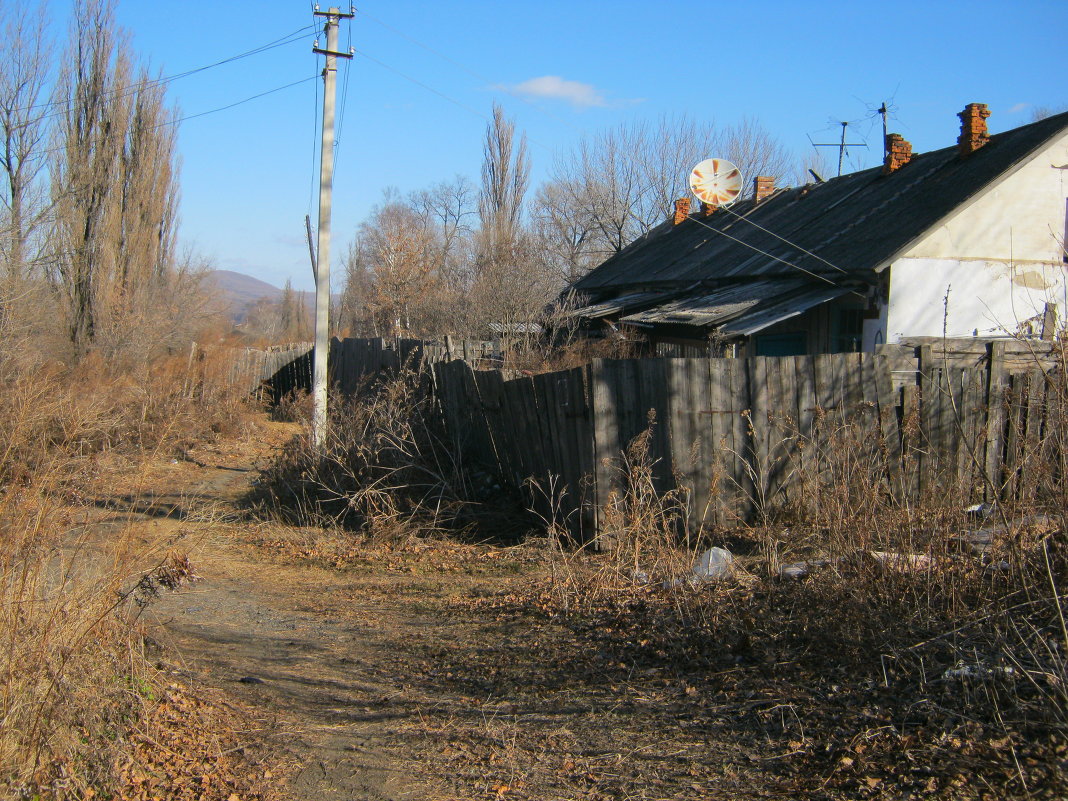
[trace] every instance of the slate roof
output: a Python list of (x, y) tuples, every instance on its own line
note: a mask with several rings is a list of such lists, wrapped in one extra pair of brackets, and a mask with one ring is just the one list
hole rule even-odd
[(1000, 176), (1009, 171), (1068, 128), (1068, 112), (992, 136), (986, 145), (962, 159), (956, 146), (914, 155), (908, 164), (886, 176), (879, 167), (796, 188), (781, 189), (759, 204), (746, 200), (705, 217), (694, 214), (677, 226), (667, 220), (580, 279), (572, 288), (597, 302), (624, 292), (662, 291), (661, 301), (734, 282), (781, 277), (809, 279), (812, 289), (863, 285), (913, 241)]

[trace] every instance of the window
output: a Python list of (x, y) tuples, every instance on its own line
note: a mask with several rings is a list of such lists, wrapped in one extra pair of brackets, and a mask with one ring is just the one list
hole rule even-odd
[(859, 352), (862, 348), (862, 341), (864, 310), (860, 308), (844, 308), (838, 310), (832, 346), (834, 352)]

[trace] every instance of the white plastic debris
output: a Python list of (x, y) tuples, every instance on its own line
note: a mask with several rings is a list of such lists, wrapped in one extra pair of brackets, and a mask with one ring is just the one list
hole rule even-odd
[(995, 510), (995, 505), (992, 503), (978, 503), (965, 508), (964, 512), (969, 515), (983, 520), (988, 519), (992, 516)]
[(733, 554), (722, 548), (714, 547), (707, 550), (698, 557), (689, 575), (664, 581), (663, 586), (667, 588), (679, 587), (686, 584), (695, 589), (703, 583), (726, 579), (734, 576)]
[(943, 675), (945, 680), (981, 679), (994, 677), (1011, 678), (1016, 674), (1012, 666), (996, 666), (992, 667), (982, 664), (968, 664), (958, 663), (957, 665), (946, 670)]
[(734, 571), (733, 563), (734, 557), (728, 550), (714, 546), (702, 553), (694, 565), (692, 571), (695, 578), (705, 581), (719, 580), (731, 577)]
[(779, 573), (780, 578), (799, 580), (808, 576), (813, 570), (824, 567), (838, 561), (837, 559), (814, 559), (789, 564), (781, 567)]

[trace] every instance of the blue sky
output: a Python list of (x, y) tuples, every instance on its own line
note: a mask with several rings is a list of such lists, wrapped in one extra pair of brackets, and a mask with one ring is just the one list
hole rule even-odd
[[(682, 113), (727, 124), (753, 116), (801, 158), (815, 141), (834, 141), (844, 119), (871, 147), (852, 151), (847, 168), (872, 167), (881, 157), (880, 128), (869, 112), (883, 100), (894, 103), (890, 130), (902, 133), (919, 152), (953, 144), (958, 131), (957, 113), (968, 102), (986, 102), (990, 107), (992, 132), (1028, 123), (1034, 107), (1068, 105), (1063, 54), (1068, 2), (759, 2), (724, 4), (705, 2), (513, 2), (364, 0), (353, 21), (342, 24), (341, 42), (358, 50), (349, 70), (337, 156), (332, 250), (335, 267), (356, 227), (388, 185), (405, 192), (462, 174), (477, 179), (485, 120), (496, 99), (529, 137), (535, 184), (546, 173), (555, 155), (582, 136), (627, 120)], [(315, 34), (309, 26), (300, 40), (171, 83), (170, 96), (185, 116), (200, 113), (306, 78), (312, 79), (228, 110), (185, 121), (180, 127), (183, 239), (216, 267), (244, 272), (278, 285), (312, 288), (303, 220), (306, 213), (316, 220), (315, 154), (321, 65), (310, 49)], [(146, 2), (119, 0), (119, 16), (139, 53), (168, 75), (199, 67), (279, 39), (314, 23), (308, 0)], [(344, 65), (339, 74), (339, 89), (346, 84)]]

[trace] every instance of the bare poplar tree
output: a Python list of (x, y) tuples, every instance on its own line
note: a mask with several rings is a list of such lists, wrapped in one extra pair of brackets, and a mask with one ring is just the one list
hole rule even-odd
[(515, 124), (506, 118), (501, 107), (494, 103), (492, 118), (486, 129), (479, 201), (480, 229), (477, 236), (475, 281), (471, 293), (472, 327), (484, 336), (490, 326), (499, 325), (506, 329), (531, 320), (548, 298), (546, 277), (534, 243), (523, 225), (524, 201), (529, 182), (530, 163), (527, 154), (525, 136), (516, 137)]
[(177, 200), (177, 181), (172, 114), (165, 108), (162, 84), (149, 80), (147, 71), (141, 70), (135, 80), (128, 43), (116, 24), (112, 0), (80, 0), (75, 4), (69, 47), (72, 57), (59, 79), (64, 110), (55, 130), (56, 156), (52, 164), (52, 191), (55, 213), (54, 252), (51, 275), (58, 292), (66, 301), (70, 340), (79, 354), (96, 344), (105, 333), (116, 345), (134, 341), (131, 331), (161, 313), (175, 321), (178, 315), (172, 297), (177, 286), (190, 289), (190, 274), (175, 271), (174, 243)]
[(528, 185), (530, 165), (528, 160), (525, 135), (516, 142), (514, 122), (506, 118), (502, 107), (495, 103), (492, 109), (492, 120), (487, 126), (484, 143), (481, 189), (479, 200), (479, 214), (485, 246), (494, 258), (507, 258), (507, 252), (517, 236), (523, 208), (523, 202)]
[(3, 177), (0, 198), (3, 214), (0, 220), (0, 254), (8, 281), (18, 283), (31, 271), (37, 261), (38, 237), (46, 220), (48, 205), (39, 177), (45, 164), (48, 113), (47, 88), (50, 81), (51, 46), (35, 10), (27, 6), (2, 5), (0, 9), (0, 169)]

